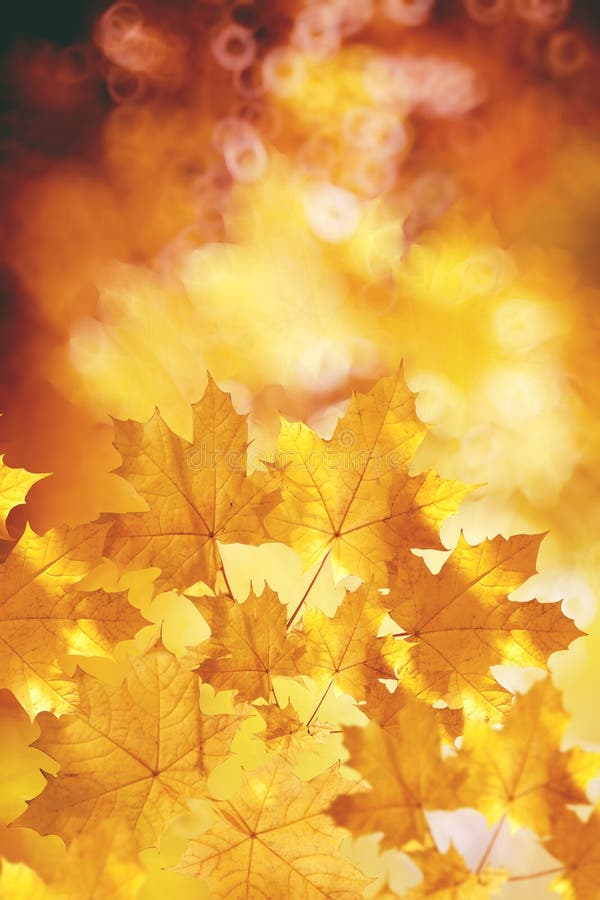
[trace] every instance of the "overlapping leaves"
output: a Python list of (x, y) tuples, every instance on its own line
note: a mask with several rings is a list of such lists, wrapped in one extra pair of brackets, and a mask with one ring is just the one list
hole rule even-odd
[[(535, 573), (540, 536), (497, 537), (473, 548), (463, 538), (435, 576), (411, 549), (441, 548), (438, 529), (469, 489), (430, 472), (412, 476), (408, 469), (425, 430), (415, 417), (412, 397), (400, 375), (383, 379), (368, 394), (356, 396), (328, 442), (300, 423), (283, 422), (276, 458), (247, 473), (247, 423), (212, 381), (194, 410), (194, 439), (191, 445), (170, 431), (157, 412), (148, 423), (116, 423), (116, 446), (124, 460), (119, 472), (139, 494), (147, 510), (107, 517), (104, 522), (37, 535), (27, 528), (3, 564), (0, 604), (0, 676), (42, 731), (34, 744), (48, 782), (17, 823), (66, 840), (72, 861), (97, 839), (106, 850), (96, 884), (115, 885), (114, 869), (125, 871), (133, 898), (145, 876), (139, 852), (159, 845), (166, 832), (200, 805), (204, 812), (189, 833), (177, 870), (204, 883), (212, 897), (360, 897), (369, 880), (341, 849), (343, 836), (381, 834), (381, 846), (411, 852), (425, 879), (410, 896), (484, 896), (507, 876), (482, 863), (471, 871), (455, 848), (439, 853), (430, 829), (429, 812), (473, 805), (489, 819), (535, 830), (558, 861), (559, 889), (572, 898), (598, 865), (591, 846), (597, 819), (572, 826), (582, 833), (580, 849), (566, 836), (567, 805), (587, 803), (586, 786), (600, 771), (596, 755), (562, 745), (567, 717), (548, 678), (517, 700), (494, 676), (494, 665), (548, 668), (548, 658), (581, 635), (557, 604), (514, 603), (508, 595)], [(163, 604), (193, 603), (210, 630), (210, 636), (177, 658), (163, 647), (147, 607), (123, 590), (86, 590), (82, 581), (105, 556), (130, 576), (151, 566)], [(314, 576), (291, 613), (268, 583), (260, 593), (233, 597), (218, 546), (223, 543), (255, 545), (281, 541), (297, 552)], [(35, 852), (2, 851), (11, 861), (2, 876), (6, 892), (19, 882), (47, 897), (71, 896), (70, 870), (48, 875)], [(308, 594), (329, 560), (337, 576), (355, 575), (363, 582), (327, 608), (308, 605)], [(74, 665), (114, 658), (113, 681)], [(119, 850), (107, 837), (123, 834)]]

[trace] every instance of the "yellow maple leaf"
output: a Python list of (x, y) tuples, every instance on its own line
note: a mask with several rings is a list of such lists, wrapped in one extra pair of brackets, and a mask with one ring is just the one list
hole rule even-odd
[(260, 471), (246, 476), (247, 429), (246, 418), (235, 412), (229, 394), (220, 391), (210, 376), (204, 396), (193, 408), (194, 439), (192, 444), (174, 434), (164, 422), (158, 412), (146, 423), (116, 422), (116, 445), (123, 461), (118, 473), (128, 480), (147, 503), (148, 510), (113, 517), (105, 552), (119, 564), (137, 568), (160, 567), (161, 574), (156, 583), (159, 588), (184, 590), (198, 581), (213, 585), (220, 563), (217, 542), (238, 542), (255, 545), (268, 540), (263, 524), (264, 517), (279, 502), (278, 477)]
[(267, 898), (274, 900), (300, 897), (310, 900), (332, 896), (341, 900), (356, 900), (369, 882), (338, 850), (345, 832), (333, 824), (325, 812), (330, 801), (352, 786), (339, 775), (337, 766), (306, 782), (296, 776), (284, 756), (274, 753), (260, 769), (245, 775), (241, 789), (234, 800), (216, 803), (214, 821), (209, 830), (191, 840), (177, 869), (208, 880), (211, 898)]
[(76, 900), (88, 896), (98, 900), (129, 900), (135, 896), (147, 873), (138, 856), (138, 847), (134, 836), (124, 821), (102, 821), (92, 833), (83, 833), (75, 838), (68, 848), (65, 863), (57, 877), (51, 883), (52, 888), (67, 900)]
[(356, 769), (371, 786), (366, 791), (335, 799), (330, 811), (335, 821), (358, 835), (383, 832), (382, 847), (401, 847), (413, 840), (423, 842), (430, 833), (424, 813), (425, 809), (454, 809), (460, 805), (456, 791), (464, 778), (463, 767), (454, 760), (443, 760), (441, 754), (441, 737), (433, 710), (421, 701), (410, 696), (396, 714), (394, 728), (383, 728), (373, 720), (364, 727), (344, 727), (344, 742), (350, 753), (349, 765)]
[(59, 776), (50, 779), (43, 793), (32, 802), (18, 823), (36, 828), (43, 833), (57, 833), (68, 842), (83, 831), (94, 829), (107, 817), (119, 818), (136, 830), (141, 846), (153, 845), (172, 818), (187, 810), (185, 798), (202, 796), (205, 792), (205, 776), (226, 757), (242, 715), (202, 715), (199, 706), (199, 680), (195, 675), (182, 668), (170, 653), (159, 647), (154, 647), (142, 656), (132, 659), (123, 684), (115, 687), (83, 673), (75, 676), (80, 698), (78, 710), (58, 719), (45, 713), (38, 718), (43, 732), (36, 745), (60, 764)]
[(472, 547), (462, 538), (438, 575), (432, 574), (420, 558), (408, 558), (390, 578), (390, 614), (407, 636), (403, 642), (404, 658), (399, 675), (402, 684), (429, 700), (443, 699), (450, 707), (463, 707), (466, 715), (498, 720), (510, 706), (511, 694), (496, 681), (490, 670), (492, 665), (509, 664), (547, 668), (547, 658), (552, 652), (567, 648), (574, 639), (582, 634), (562, 612), (559, 604), (542, 604), (535, 600), (523, 603), (509, 601), (506, 596), (534, 573), (538, 548), (543, 535), (518, 535), (507, 540), (497, 537)]
[[(9, 823), (20, 815), (26, 808), (26, 802), (42, 791), (45, 785), (45, 780), (40, 770), (55, 771), (59, 768), (46, 754), (31, 746), (41, 734), (37, 722), (31, 722), (29, 717), (9, 691), (0, 690), (0, 744), (2, 751), (0, 762), (0, 824)], [(6, 833), (0, 828), (0, 855), (4, 855), (4, 843), (2, 839)]]
[(557, 870), (563, 869), (552, 884), (552, 888), (566, 900), (596, 900), (600, 895), (600, 812), (597, 807), (585, 823), (574, 813), (568, 810), (563, 810), (553, 823), (553, 834), (544, 844), (545, 849), (562, 864)]
[(225, 596), (210, 598), (198, 604), (211, 628), (212, 637), (201, 645), (196, 652), (206, 657), (195, 670), (217, 690), (237, 690), (240, 698), (252, 701), (259, 697), (269, 700), (271, 694), (273, 676), (295, 676), (298, 672), (298, 660), (303, 648), (303, 636), (297, 632), (288, 633), (286, 627), (286, 608), (275, 593), (266, 585), (259, 598), (251, 591), (250, 596), (242, 604)]
[[(102, 900), (132, 900), (136, 898), (147, 900), (151, 897), (161, 900), (166, 894), (160, 881), (165, 881), (171, 890), (175, 890), (180, 900), (199, 900), (206, 896), (198, 883), (179, 874), (160, 870), (158, 874), (149, 872), (146, 859), (142, 860), (150, 851), (139, 853), (135, 836), (123, 821), (105, 820), (95, 830), (76, 837), (67, 849), (60, 838), (50, 835), (42, 837), (30, 828), (0, 828), (0, 854), (3, 872), (0, 876), (0, 897), (4, 900)], [(160, 892), (156, 893), (156, 881)]]
[[(51, 881), (64, 864), (66, 853), (65, 845), (61, 838), (54, 835), (41, 836), (33, 829), (8, 826), (0, 826), (0, 856), (2, 863), (6, 860), (12, 863), (22, 863), (32, 869), (46, 882)], [(0, 896), (4, 896), (0, 891)]]
[(505, 814), (514, 825), (530, 828), (544, 838), (551, 832), (553, 816), (567, 804), (588, 803), (585, 786), (600, 773), (600, 754), (586, 752), (577, 747), (563, 752), (560, 747), (569, 718), (562, 708), (559, 694), (549, 678), (534, 685), (527, 694), (517, 696), (501, 730), (491, 729), (482, 722), (467, 719), (464, 735), (463, 753), (468, 769), (468, 776), (460, 791), (462, 805), (474, 806), (487, 816), (488, 822), (494, 822)]
[(391, 637), (378, 638), (378, 632), (387, 613), (387, 608), (381, 595), (372, 585), (362, 585), (354, 592), (347, 592), (333, 619), (316, 609), (306, 610), (303, 621), (303, 629), (306, 639), (306, 650), (300, 661), (299, 671), (312, 677), (320, 686), (328, 691), (333, 684), (359, 701), (364, 699), (367, 685), (379, 678), (395, 678), (394, 661), (397, 654), (398, 642)]
[(16, 892), (19, 882), (23, 885), (22, 898), (38, 895), (45, 900), (81, 900), (88, 897), (97, 900), (129, 900), (134, 897), (148, 874), (138, 858), (138, 849), (131, 831), (121, 822), (104, 821), (94, 832), (77, 836), (64, 855), (57, 857), (57, 865), (53, 871), (40, 878), (41, 874), (29, 860), (30, 868), (21, 867), (8, 870), (7, 886)]
[(58, 713), (67, 712), (75, 696), (74, 686), (57, 663), (57, 657), (71, 653), (86, 656), (106, 655), (118, 641), (132, 636), (144, 622), (138, 611), (129, 604), (124, 593), (110, 594), (77, 590), (77, 582), (100, 562), (107, 525), (87, 525), (72, 529), (64, 527), (38, 537), (28, 526), (0, 569), (0, 678), (4, 686), (9, 687), (31, 716), (43, 710), (52, 710)]
[(457, 482), (443, 481), (433, 473), (411, 477), (407, 469), (424, 434), (424, 427), (415, 416), (413, 398), (400, 374), (380, 380), (368, 395), (355, 394), (346, 415), (339, 421), (331, 440), (323, 440), (303, 424), (283, 421), (278, 445), (277, 464), (283, 475), (282, 490), (283, 500), (265, 519), (271, 538), (288, 544), (302, 556), (307, 567), (317, 562), (330, 550), (335, 563), (343, 570), (359, 576), (366, 582), (374, 578), (383, 585), (386, 580), (386, 563), (414, 547), (442, 549), (437, 532), (443, 520), (456, 509), (469, 489)]
[(490, 896), (506, 881), (509, 873), (487, 867), (478, 872), (470, 871), (461, 855), (452, 844), (445, 853), (441, 853), (434, 847), (416, 851), (411, 851), (410, 856), (420, 867), (424, 876), (423, 882), (402, 895), (408, 900), (417, 900), (428, 897), (438, 900), (489, 900)]
[(4, 457), (0, 455), (0, 540), (10, 540), (14, 539), (7, 527), (7, 518), (12, 509), (16, 506), (24, 503), (29, 489), (40, 480), (44, 478), (46, 474), (34, 474), (23, 469), (9, 467), (4, 462)]

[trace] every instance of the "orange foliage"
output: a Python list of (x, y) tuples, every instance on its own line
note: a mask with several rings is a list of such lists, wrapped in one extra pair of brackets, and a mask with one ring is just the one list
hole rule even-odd
[[(17, 42), (0, 67), (2, 95), (0, 333), (0, 896), (15, 900), (137, 900), (225, 898), (434, 898), (449, 900), (561, 895), (569, 900), (598, 900), (600, 880), (597, 699), (600, 577), (598, 306), (598, 64), (584, 0), (271, 0), (115, 1), (89, 22), (89, 39), (66, 48)], [(528, 869), (525, 846), (543, 862)]]

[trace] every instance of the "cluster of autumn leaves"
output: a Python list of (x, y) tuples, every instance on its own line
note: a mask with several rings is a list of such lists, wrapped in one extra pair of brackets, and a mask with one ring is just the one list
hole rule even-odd
[[(414, 476), (408, 469), (424, 432), (401, 374), (380, 380), (367, 395), (355, 395), (330, 440), (323, 440), (304, 424), (282, 422), (277, 455), (251, 474), (246, 474), (247, 423), (212, 380), (195, 408), (192, 444), (171, 432), (157, 412), (146, 424), (116, 422), (116, 446), (123, 460), (119, 473), (135, 489), (147, 509), (37, 535), (28, 526), (5, 558), (0, 585), (0, 686), (10, 690), (41, 729), (34, 747), (48, 782), (12, 827), (14, 865), (4, 865), (1, 896), (78, 897), (135, 897), (144, 873), (131, 862), (137, 851), (158, 845), (170, 824), (200, 800), (210, 812), (203, 828), (190, 836), (174, 871), (197, 878), (212, 898), (359, 898), (371, 883), (341, 848), (343, 837), (381, 833), (381, 847), (408, 852), (424, 876), (407, 897), (488, 898), (512, 873), (489, 867), (486, 853), (472, 871), (453, 846), (442, 854), (433, 840), (426, 812), (474, 807), (493, 823), (531, 829), (557, 862), (555, 888), (569, 898), (593, 898), (600, 882), (600, 817), (594, 811), (586, 821), (567, 807), (589, 802), (585, 787), (600, 773), (600, 757), (579, 748), (560, 749), (568, 718), (548, 676), (516, 698), (494, 678), (492, 666), (547, 667), (547, 659), (581, 634), (557, 604), (507, 599), (535, 570), (540, 536), (497, 537), (472, 548), (462, 539), (436, 575), (411, 548), (442, 549), (438, 528), (470, 489), (430, 472)], [(194, 603), (211, 634), (177, 656), (163, 645), (158, 632), (128, 655), (122, 679), (116, 683), (69, 664), (69, 658), (104, 657), (149, 624), (131, 591), (89, 587), (90, 577), (104, 558), (126, 573), (153, 570), (154, 590), (171, 593), (172, 603)], [(300, 555), (313, 578), (290, 611), (267, 582), (262, 593), (233, 596), (222, 550), (227, 544), (259, 545), (281, 541)], [(236, 742), (249, 720), (261, 722), (253, 731), (256, 766), (246, 761), (235, 792), (223, 796), (210, 779), (236, 756)], [(325, 567), (361, 579), (332, 612), (309, 602), (312, 588)], [(69, 850), (59, 871), (37, 871), (26, 829), (63, 838)], [(327, 703), (342, 694), (351, 696), (365, 723), (332, 728)], [(4, 468), (4, 515), (36, 477)], [(310, 778), (300, 776), (298, 763), (330, 741), (335, 760)], [(231, 691), (226, 712), (202, 703), (207, 686), (215, 697)], [(107, 847), (100, 871), (81, 864), (99, 843)], [(294, 701), (294, 684), (315, 698), (309, 707)]]

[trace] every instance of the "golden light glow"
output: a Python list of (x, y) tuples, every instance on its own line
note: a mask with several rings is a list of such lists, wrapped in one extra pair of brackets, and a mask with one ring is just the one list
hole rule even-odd
[[(16, 134), (3, 148), (7, 219), (0, 252), (7, 279), (5, 374), (0, 382), (0, 539), (8, 557), (27, 520), (35, 545), (22, 564), (39, 568), (31, 607), (59, 648), (44, 658), (44, 684), (13, 660), (27, 709), (48, 715), (61, 666), (82, 672), (115, 690), (138, 655), (159, 638), (184, 668), (190, 647), (205, 643), (218, 623), (199, 611), (200, 599), (227, 591), (240, 603), (269, 584), (292, 620), (299, 603), (334, 618), (348, 589), (371, 577), (385, 579), (397, 509), (376, 507), (377, 491), (392, 469), (357, 488), (348, 472), (324, 459), (354, 391), (364, 392), (401, 366), (425, 437), (410, 435), (412, 477), (428, 470), (475, 489), (430, 515), (448, 552), (462, 537), (474, 544), (499, 535), (545, 533), (535, 574), (512, 599), (558, 604), (590, 635), (548, 663), (570, 716), (569, 739), (600, 744), (596, 686), (600, 673), (600, 475), (600, 310), (597, 195), (600, 184), (597, 36), (578, 0), (462, 0), (319, 0), (170, 3), (118, 0), (97, 15), (86, 41), (66, 49), (43, 46), (15, 51), (6, 63)], [(192, 408), (205, 394), (209, 373), (248, 421), (248, 448), (239, 474), (273, 472), (280, 453), (321, 454), (318, 465), (284, 482), (284, 525), (273, 525), (259, 547), (256, 526), (245, 543), (227, 542), (229, 519), (217, 530), (217, 475), (211, 525), (179, 482), (160, 483), (152, 467), (170, 441), (197, 442)], [(235, 796), (252, 767), (272, 765), (272, 740), (292, 737), (276, 718), (287, 704), (316, 742), (285, 761), (306, 782), (337, 761), (352, 776), (342, 730), (368, 721), (361, 702), (311, 678), (274, 676), (269, 703), (242, 710), (236, 695), (200, 687), (201, 716), (246, 716), (228, 757), (210, 770), (206, 792), (223, 803)], [(126, 514), (132, 540), (146, 510), (170, 497), (165, 538), (182, 533), (186, 504), (201, 518), (212, 553), (213, 584), (164, 586), (159, 566), (123, 573), (126, 564), (67, 558), (58, 574), (65, 582), (86, 575), (76, 590), (100, 592), (116, 623), (96, 629), (78, 609), (75, 588), (52, 607), (55, 585), (52, 529), (84, 526), (102, 516)], [(9, 698), (0, 704), (0, 742), (7, 747), (0, 818), (9, 823), (42, 786), (43, 753), (31, 747), (37, 726), (23, 724)], [(371, 838), (355, 837), (346, 854), (380, 887), (393, 893), (415, 886), (415, 866), (397, 851), (380, 852)], [(133, 866), (138, 900), (151, 900), (179, 885), (192, 896), (197, 882), (164, 869), (176, 865), (187, 839), (180, 837)], [(462, 813), (440, 813), (438, 845), (456, 831), (456, 846), (474, 870), (491, 838), (481, 819)], [(159, 411), (161, 426), (128, 460), (137, 490), (117, 471), (126, 454), (114, 445), (115, 420), (147, 423)], [(9, 862), (0, 886), (46, 896), (35, 872)], [(331, 510), (345, 522), (357, 495), (374, 514), (347, 531), (378, 527), (351, 544)], [(523, 846), (500, 827), (488, 862), (512, 867)], [(502, 666), (491, 672), (517, 694), (538, 677)], [(348, 439), (375, 453), (364, 433), (366, 415), (358, 414)], [(250, 788), (257, 805), (269, 800), (272, 784), (257, 777)], [(504, 888), (507, 899), (530, 896), (526, 882)], [(146, 621), (121, 640), (120, 626), (139, 615)], [(317, 707), (332, 733), (324, 737), (310, 714)], [(433, 569), (445, 550), (420, 551)], [(526, 857), (545, 857), (528, 835)], [(176, 554), (165, 539), (162, 570)], [(231, 425), (230, 446), (245, 442)], [(444, 751), (451, 760), (462, 738)]]

